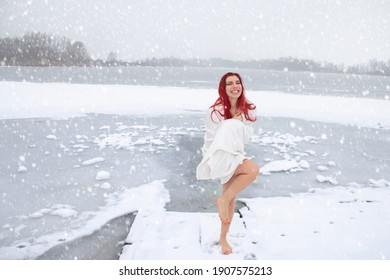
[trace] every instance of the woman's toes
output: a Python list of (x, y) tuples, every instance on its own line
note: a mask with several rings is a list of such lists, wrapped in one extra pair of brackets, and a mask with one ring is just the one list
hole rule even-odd
[(221, 250), (224, 255), (227, 255), (232, 253), (232, 249), (228, 242), (225, 240), (221, 240), (220, 242), (221, 246)]

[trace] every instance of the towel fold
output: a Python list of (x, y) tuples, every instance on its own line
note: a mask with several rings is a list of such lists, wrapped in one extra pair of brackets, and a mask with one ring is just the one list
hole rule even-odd
[(249, 158), (245, 156), (244, 147), (244, 143), (252, 136), (253, 132), (252, 127), (243, 124), (240, 120), (234, 119), (228, 119), (221, 123), (221, 124), (216, 132), (215, 138), (205, 153), (203, 159), (197, 168), (196, 175), (198, 180), (219, 179), (221, 180), (221, 184), (225, 184), (230, 180), (238, 166), (240, 164), (246, 159)]

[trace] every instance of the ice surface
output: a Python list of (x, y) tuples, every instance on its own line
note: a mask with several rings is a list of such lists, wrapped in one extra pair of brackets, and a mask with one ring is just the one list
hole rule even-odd
[[(166, 246), (154, 258), (220, 258), (218, 242), (218, 221), (213, 198), (221, 191), (217, 182), (196, 182), (194, 171), (201, 158), (200, 148), (203, 143), (204, 113), (216, 97), (216, 90), (158, 87), (15, 83), (0, 82), (1, 103), (0, 164), (0, 259), (11, 259), (87, 257), (95, 258), (97, 253), (83, 254), (96, 249), (88, 240), (106, 247), (99, 250), (100, 258), (115, 258), (116, 254), (107, 254), (108, 249), (123, 244), (125, 238), (116, 240), (108, 238), (116, 235), (117, 230), (108, 226), (114, 219), (138, 212), (135, 223), (131, 228), (134, 232), (122, 255), (131, 258), (152, 257), (154, 245)], [(230, 236), (235, 252), (230, 258), (357, 258), (389, 259), (389, 250), (382, 234), (389, 234), (388, 213), (381, 206), (388, 208), (390, 141), (389, 101), (325, 96), (302, 96), (271, 92), (248, 92), (248, 97), (258, 105), (259, 118), (254, 127), (256, 132), (245, 150), (260, 166), (261, 174), (255, 182), (241, 194), (239, 198), (249, 206), (249, 210), (238, 204), (242, 218), (236, 217)], [(142, 227), (146, 224), (160, 231), (145, 233), (144, 240), (137, 239), (137, 224)], [(343, 239), (347, 233), (352, 237), (347, 245), (336, 239), (339, 231)], [(303, 217), (299, 227), (289, 220), (293, 214)], [(106, 171), (103, 175), (104, 181), (95, 180), (99, 171)], [(333, 232), (319, 222), (336, 226)], [(184, 230), (189, 239), (177, 235)], [(193, 250), (193, 255), (188, 255), (184, 248)], [(299, 207), (299, 201), (304, 202), (305, 210)], [(340, 217), (330, 216), (334, 212), (340, 213)], [(122, 223), (124, 230), (130, 225)], [(335, 239), (334, 243), (324, 237)]]
[(301, 160), (298, 162), (294, 160), (276, 160), (268, 163), (263, 166), (260, 172), (261, 174), (266, 175), (272, 172), (290, 171), (291, 172), (303, 171), (305, 169), (309, 168), (309, 165), (307, 161), (303, 160)]
[[(16, 241), (9, 245), (0, 247), (0, 259), (31, 259), (36, 258), (52, 248), (61, 244), (72, 241), (78, 238), (92, 234), (110, 221), (118, 217), (137, 211), (142, 211), (146, 213), (160, 211), (164, 210), (165, 204), (170, 201), (169, 193), (164, 186), (162, 181), (154, 181), (154, 182), (134, 188), (110, 194), (105, 201), (105, 205), (96, 211), (86, 211), (79, 214), (69, 205), (54, 205), (49, 209), (41, 209), (31, 214), (31, 218), (42, 219), (49, 214), (61, 216), (63, 218), (67, 218), (71, 216), (77, 216), (77, 219), (73, 220), (71, 227), (61, 229), (36, 237), (32, 236)], [(20, 231), (26, 226), (20, 225), (14, 231)]]
[[(192, 113), (198, 111), (204, 112), (216, 99), (216, 91), (212, 89), (198, 89), (167, 87), (136, 86), (75, 84), (0, 82), (0, 92), (2, 99), (0, 105), (1, 119), (43, 117), (64, 118), (92, 113), (144, 115), (154, 115), (184, 113)], [(248, 91), (247, 94), (250, 100), (258, 105), (258, 111), (262, 116), (277, 117), (299, 118), (307, 120), (346, 124), (352, 124), (367, 127), (390, 127), (389, 100), (379, 100), (364, 98), (350, 98), (346, 97), (299, 95), (277, 92), (257, 91)]]

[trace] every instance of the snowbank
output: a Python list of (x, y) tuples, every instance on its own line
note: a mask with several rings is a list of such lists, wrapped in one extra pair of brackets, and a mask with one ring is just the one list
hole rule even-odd
[[(109, 85), (38, 83), (0, 82), (0, 94), (2, 98), (0, 105), (1, 119), (46, 117), (55, 118), (65, 118), (83, 115), (87, 113), (123, 114), (128, 115), (150, 115), (203, 112), (214, 102), (217, 96), (217, 89), (196, 89), (172, 87), (139, 86), (125, 85)], [(313, 95), (299, 95), (275, 92), (261, 91), (247, 91), (248, 98), (258, 106), (258, 111), (261, 116), (270, 116), (299, 118), (307, 120), (357, 125), (367, 127), (390, 127), (390, 101), (364, 98), (323, 96)]]

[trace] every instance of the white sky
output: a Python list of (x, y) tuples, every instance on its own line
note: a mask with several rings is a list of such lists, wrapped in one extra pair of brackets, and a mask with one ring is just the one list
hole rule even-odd
[(91, 55), (95, 58), (106, 58), (110, 51), (118, 52), (118, 57), (129, 61), (151, 57), (162, 57), (201, 58), (218, 57), (236, 60), (274, 58), (289, 56), (349, 64), (365, 62), (373, 58), (388, 61), (390, 57), (390, 0), (341, 0), (337, 1), (325, 0), (227, 0), (223, 1), (187, 0), (167, 0), (163, 1), (151, 0), (142, 1), (122, 0), (109, 1), (105, 0), (28, 0), (0, 0), (0, 37), (11, 36), (20, 36), (29, 31), (38, 31), (67, 37), (73, 40), (79, 40), (85, 43)]

